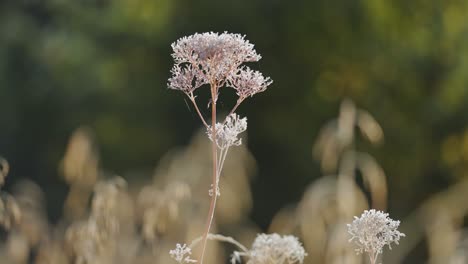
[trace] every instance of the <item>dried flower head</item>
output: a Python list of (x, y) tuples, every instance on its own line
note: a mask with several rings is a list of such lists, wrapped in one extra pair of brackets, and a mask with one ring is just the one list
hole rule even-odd
[(173, 89), (180, 90), (187, 94), (191, 94), (194, 90), (202, 85), (207, 83), (206, 79), (204, 79), (203, 75), (197, 74), (198, 70), (193, 69), (192, 65), (183, 65), (182, 67), (177, 63), (171, 70), (172, 76), (169, 80), (168, 86)]
[(366, 252), (369, 254), (372, 263), (375, 263), (378, 255), (382, 253), (384, 246), (387, 245), (391, 250), (391, 243), (398, 244), (401, 237), (406, 235), (397, 230), (401, 221), (396, 221), (389, 218), (389, 214), (373, 209), (370, 210), (365, 210), (359, 218), (355, 216), (354, 221), (350, 224), (348, 224), (348, 231), (351, 236), (350, 242), (353, 241), (357, 244), (358, 248), (356, 250), (357, 254)]
[(172, 44), (173, 54), (175, 64), (171, 70), (172, 76), (169, 80), (168, 86), (172, 89), (180, 90), (189, 95), (196, 89), (205, 84), (211, 84), (218, 88), (222, 86), (228, 82), (228, 86), (234, 88), (239, 96), (244, 99), (257, 93), (265, 90), (272, 82), (270, 78), (265, 78), (260, 72), (251, 70), (246, 67), (240, 67), (244, 62), (254, 62), (260, 60), (261, 56), (255, 52), (254, 46), (240, 34), (233, 34), (225, 32), (221, 34), (210, 32), (201, 34), (197, 33), (187, 37), (183, 37)]
[[(258, 61), (261, 57), (254, 49), (254, 45), (250, 43), (239, 34), (231, 34), (226, 32), (221, 34), (210, 32), (208, 33), (196, 34), (177, 40), (172, 46), (174, 52), (172, 55), (177, 65), (187, 63), (194, 67), (189, 70), (194, 73), (195, 79), (202, 83), (210, 83), (215, 82), (219, 84), (225, 81), (227, 77), (235, 71), (244, 62)], [(178, 89), (177, 87), (170, 85), (171, 88)]]
[(307, 255), (303, 247), (297, 237), (290, 235), (281, 236), (275, 233), (273, 234), (259, 234), (256, 238), (248, 255), (249, 257), (247, 264), (286, 264), (303, 263), (305, 256)]
[(191, 254), (192, 254), (190, 246), (189, 248), (186, 244), (180, 245), (182, 244), (177, 243), (175, 249), (169, 251), (169, 253), (173, 259), (182, 264), (183, 263), (196, 263), (197, 261), (193, 259), (191, 259)]
[[(224, 123), (216, 123), (216, 139), (215, 141), (219, 149), (225, 149), (231, 146), (238, 146), (242, 144), (241, 138), (238, 138), (238, 135), (243, 132), (247, 129), (247, 118), (241, 118), (236, 114), (232, 114), (227, 116)], [(207, 127), (207, 132), (209, 139), (213, 141), (211, 125)]]
[(268, 77), (265, 78), (261, 72), (252, 70), (248, 67), (242, 67), (229, 77), (227, 86), (235, 89), (238, 96), (242, 99), (253, 96), (258, 93), (266, 90), (267, 88), (273, 81)]

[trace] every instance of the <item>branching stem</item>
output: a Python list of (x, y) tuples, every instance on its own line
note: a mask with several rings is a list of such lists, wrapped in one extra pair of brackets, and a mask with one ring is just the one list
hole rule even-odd
[[(234, 113), (235, 111), (242, 102), (243, 102), (244, 98), (241, 98), (241, 97), (237, 100), (236, 104), (229, 113), (228, 116)], [(223, 121), (226, 122), (226, 121), (227, 120)]]
[(223, 149), (221, 149), (221, 152), (218, 159), (218, 172), (217, 177), (219, 183), (219, 179), (223, 166), (224, 166), (224, 162), (226, 158), (229, 148), (230, 147), (226, 147)]
[(212, 189), (210, 206), (207, 218), (205, 230), (202, 241), (203, 239), (202, 251), (199, 259), (201, 264), (203, 264), (204, 254), (206, 249), (206, 245), (209, 232), (213, 221), (215, 209), (217, 198), (217, 189), (218, 171), (217, 156), (216, 133), (216, 109), (218, 88), (215, 82), (211, 84), (211, 88), (212, 106), (211, 104), (212, 112), (212, 154), (213, 162)]
[[(207, 235), (207, 239), (212, 240), (214, 240), (229, 243), (234, 245), (241, 249), (243, 253), (247, 253), (248, 251), (248, 249), (246, 247), (236, 240), (234, 238), (226, 236), (219, 234), (214, 234), (210, 233)], [(202, 241), (203, 237), (198, 237), (197, 239), (193, 240), (189, 247), (192, 249), (198, 244)]]
[(190, 93), (188, 96), (191, 101), (193, 104), (201, 120), (206, 128), (208, 127), (208, 125), (200, 111), (198, 106), (195, 100), (195, 95), (194, 97), (193, 93)]

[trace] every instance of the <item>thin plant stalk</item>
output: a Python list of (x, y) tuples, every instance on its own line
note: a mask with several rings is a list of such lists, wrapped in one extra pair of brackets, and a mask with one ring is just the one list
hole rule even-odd
[(234, 113), (235, 111), (238, 107), (243, 101), (244, 99), (239, 98), (236, 103), (236, 104), (232, 109), (228, 115), (228, 116)]
[(226, 148), (221, 150), (218, 167), (218, 174), (217, 176), (218, 182), (219, 184), (219, 180), (222, 169), (224, 165), (224, 162), (226, 158), (229, 148)]
[[(209, 233), (207, 236), (207, 240), (212, 240), (229, 243), (236, 246), (243, 251), (240, 253), (247, 253), (248, 251), (248, 249), (243, 245), (232, 237), (226, 236), (219, 234), (215, 234)], [(189, 247), (192, 248), (193, 248), (199, 243), (203, 240), (203, 237), (196, 238), (198, 239), (193, 240)]]
[(195, 100), (195, 97), (192, 92), (191, 94), (190, 92), (189, 97), (189, 98), (193, 104), (196, 111), (199, 116), (205, 127), (208, 127), (208, 125), (200, 111), (197, 104)]
[[(222, 149), (218, 156), (216, 142), (212, 141), (213, 170), (212, 191), (212, 196), (210, 204), (210, 208), (208, 213), (204, 235), (200, 239), (203, 243), (202, 251), (200, 258), (200, 263), (202, 263), (204, 258), (204, 253), (206, 250), (206, 244), (208, 239), (210, 239), (209, 234), (214, 216), (215, 209), (217, 200), (217, 192), (220, 174), (221, 174), (221, 168), (223, 167), (226, 156), (227, 156), (228, 148)], [(216, 87), (212, 95), (212, 132), (214, 139), (216, 136), (216, 123), (217, 119), (216, 117), (217, 113), (216, 102), (215, 98), (217, 91)], [(198, 115), (205, 126), (205, 127), (209, 127), (203, 116), (200, 111), (198, 105), (195, 100), (195, 97), (192, 92), (189, 97)], [(237, 103), (231, 111), (233, 113), (242, 101), (237, 101)]]
[(206, 222), (205, 230), (203, 236), (202, 247), (202, 251), (199, 259), (201, 264), (203, 264), (204, 255), (206, 248), (207, 240), (210, 229), (213, 221), (215, 208), (217, 199), (218, 177), (217, 155), (216, 134), (216, 114), (217, 88), (216, 84), (211, 84), (212, 109), (212, 139), (213, 137), (212, 144), (212, 155), (213, 163), (212, 188), (210, 206)]
[(369, 254), (370, 258), (370, 260), (371, 264), (377, 264), (378, 256), (379, 258), (379, 253), (378, 251), (376, 252), (372, 252)]

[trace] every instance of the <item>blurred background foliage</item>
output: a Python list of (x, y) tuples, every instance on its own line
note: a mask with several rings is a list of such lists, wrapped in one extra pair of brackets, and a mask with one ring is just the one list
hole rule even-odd
[[(166, 152), (178, 146), (185, 146), (200, 127), (196, 114), (181, 94), (166, 88), (172, 62), (170, 44), (178, 38), (195, 32), (224, 31), (245, 34), (264, 58), (255, 66), (275, 81), (267, 91), (244, 103), (238, 112), (249, 118), (248, 147), (256, 160), (257, 170), (252, 182), (253, 203), (250, 218), (264, 230), (268, 227), (273, 216), (286, 205), (299, 201), (307, 185), (321, 176), (320, 163), (313, 160), (312, 147), (323, 124), (337, 115), (342, 98), (351, 98), (357, 105), (373, 114), (385, 133), (385, 143), (376, 148), (358, 140), (357, 146), (373, 155), (383, 168), (388, 178), (389, 210), (395, 218), (402, 218), (417, 209), (421, 202), (465, 178), (468, 165), (468, 2), (463, 0), (387, 1), (363, 0), (294, 1), (262, 0), (249, 1), (125, 0), (5, 0), (0, 3), (0, 153), (10, 162), (10, 176), (7, 182), (7, 191), (18, 179), (29, 178), (36, 182), (45, 190), (48, 216), (53, 223), (63, 214), (63, 203), (69, 187), (61, 177), (60, 162), (66, 150), (68, 140), (74, 130), (83, 125), (91, 131), (97, 144), (101, 167), (128, 180), (149, 180), (156, 165)], [(236, 99), (228, 93), (222, 96), (220, 104), (227, 111)]]

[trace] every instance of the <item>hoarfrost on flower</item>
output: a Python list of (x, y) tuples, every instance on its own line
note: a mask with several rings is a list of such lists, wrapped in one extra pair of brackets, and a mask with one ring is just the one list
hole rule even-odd
[[(236, 114), (232, 114), (227, 116), (224, 123), (217, 123), (215, 127), (216, 127), (216, 137), (215, 142), (220, 149), (225, 149), (231, 146), (238, 146), (242, 144), (241, 138), (238, 138), (238, 135), (243, 132), (247, 129), (247, 118), (241, 118)], [(212, 126), (207, 126), (207, 132), (209, 139), (213, 141), (212, 130)]]
[(189, 248), (186, 244), (180, 245), (182, 244), (177, 243), (175, 249), (169, 251), (169, 253), (173, 259), (177, 261), (179, 263), (196, 263), (197, 261), (193, 259), (191, 259), (191, 254), (192, 254), (190, 246)]
[(259, 234), (255, 240), (249, 253), (249, 260), (246, 264), (272, 264), (270, 263), (284, 264), (303, 263), (305, 256), (307, 255), (303, 247), (296, 236), (289, 235), (281, 236), (275, 233), (273, 234)]
[(248, 67), (242, 67), (232, 75), (229, 77), (227, 86), (235, 89), (238, 96), (242, 99), (246, 98), (250, 96), (250, 97), (258, 93), (266, 90), (267, 88), (273, 81), (268, 77), (265, 78), (261, 72), (252, 70)]
[(400, 225), (400, 221), (396, 221), (389, 218), (389, 214), (372, 209), (370, 210), (365, 210), (360, 217), (356, 217), (352, 223), (347, 225), (348, 227), (348, 231), (351, 236), (350, 242), (353, 241), (357, 244), (358, 248), (356, 250), (357, 253), (361, 253), (365, 252), (376, 255), (381, 254), (385, 245), (387, 245), (391, 250), (391, 243), (398, 244), (401, 237), (405, 237), (405, 234), (398, 231), (397, 229)]
[(252, 62), (260, 60), (261, 56), (254, 50), (254, 45), (245, 40), (245, 36), (238, 34), (232, 34), (225, 32), (221, 34), (209, 32), (208, 33), (196, 34), (186, 37), (181, 38), (172, 44), (173, 52), (172, 56), (177, 65), (187, 63), (192, 65), (195, 73), (200, 80), (209, 80), (210, 83), (215, 82), (219, 84), (223, 83), (229, 75), (233, 73), (243, 62)]
[(177, 64), (171, 69), (172, 76), (169, 80), (168, 87), (173, 89), (180, 90), (189, 95), (197, 88), (204, 84), (208, 83), (207, 82), (203, 75), (197, 74), (197, 71), (193, 69), (192, 65), (185, 65), (181, 66)]
[(242, 63), (259, 61), (261, 57), (255, 50), (253, 45), (240, 34), (233, 34), (225, 32), (221, 34), (208, 32), (181, 38), (172, 44), (173, 54), (172, 54), (175, 64), (171, 70), (172, 76), (169, 80), (168, 84), (169, 88), (180, 90), (189, 95), (203, 84), (211, 84), (218, 88), (223, 87), (227, 82), (229, 87), (236, 89), (238, 95), (243, 99), (265, 90), (268, 85), (272, 82), (269, 77), (265, 78), (260, 72), (251, 70), (247, 67), (241, 67)]

